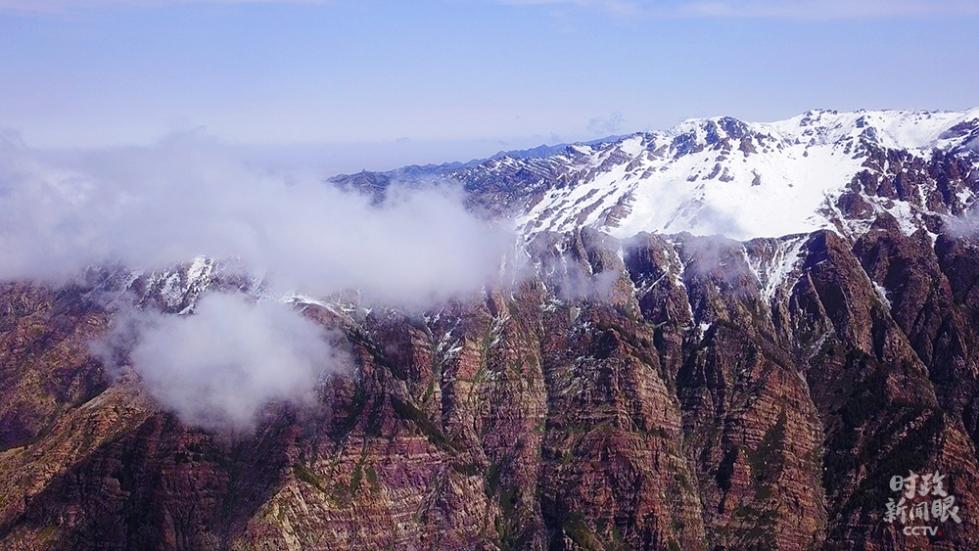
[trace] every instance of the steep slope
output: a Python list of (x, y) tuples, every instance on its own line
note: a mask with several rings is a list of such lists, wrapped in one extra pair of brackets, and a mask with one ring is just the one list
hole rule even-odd
[[(519, 230), (528, 235), (543, 231), (567, 231), (587, 225), (624, 239), (642, 231), (707, 235), (719, 234), (738, 239), (780, 236), (830, 227), (847, 234), (864, 230), (879, 212), (889, 212), (909, 228), (921, 227), (934, 214), (960, 214), (974, 198), (979, 175), (979, 108), (959, 113), (937, 112), (872, 111), (847, 113), (819, 110), (774, 123), (746, 123), (729, 117), (691, 120), (667, 131), (634, 134), (620, 139), (567, 146), (561, 153), (503, 154), (481, 163), (434, 168), (424, 173), (428, 179), (457, 179), (470, 195), (473, 204), (494, 213), (514, 216)], [(393, 181), (410, 182), (422, 179), (420, 173), (363, 173), (334, 179), (347, 185), (367, 187), (377, 194)], [(891, 187), (871, 184), (881, 180), (893, 180)]]
[[(642, 549), (753, 548), (965, 548), (976, 541), (979, 473), (975, 444), (976, 336), (965, 320), (978, 316), (958, 274), (968, 272), (976, 241), (942, 234), (936, 253), (896, 230), (892, 220), (853, 245), (831, 232), (749, 242), (643, 234), (625, 243), (592, 231), (539, 235), (531, 246), (541, 277), (424, 315), (298, 302), (308, 317), (345, 332), (357, 367), (321, 388), (322, 407), (309, 412), (272, 408), (256, 434), (235, 439), (187, 428), (142, 395), (135, 379), (105, 380), (83, 347), (58, 360), (26, 364), (20, 358), (45, 352), (58, 342), (45, 337), (11, 340), (17, 332), (5, 331), (6, 403), (34, 403), (32, 430), (5, 431), (0, 536), (8, 547), (28, 549), (378, 548), (638, 548)], [(962, 511), (963, 524), (945, 523), (941, 538), (908, 537), (882, 519), (890, 477), (910, 470), (941, 470)], [(58, 312), (66, 329), (104, 315), (86, 287), (54, 292), (29, 286), (7, 286), (2, 293), (6, 323), (26, 327), (45, 312)], [(924, 293), (888, 279), (882, 266), (906, 265), (906, 254), (920, 254), (930, 270)], [(31, 380), (56, 381), (66, 371), (95, 385), (82, 396), (52, 390), (47, 401), (32, 400)], [(922, 351), (937, 350), (956, 358), (949, 365)], [(922, 318), (921, 296), (935, 303)], [(908, 326), (905, 319), (948, 319)], [(198, 291), (185, 284), (184, 299)]]

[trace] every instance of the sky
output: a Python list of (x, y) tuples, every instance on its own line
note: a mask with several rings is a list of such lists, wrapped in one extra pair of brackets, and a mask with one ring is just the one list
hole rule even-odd
[(727, 114), (747, 120), (777, 120), (814, 108), (895, 108), (959, 110), (979, 105), (979, 1), (850, 0), (643, 1), (621, 0), (267, 0), (0, 0), (0, 129), (40, 148), (92, 148), (153, 143), (174, 133), (201, 132), (259, 155), (314, 165), (325, 173), (392, 168), (403, 164), (466, 160), (500, 151), (668, 127), (687, 118)]

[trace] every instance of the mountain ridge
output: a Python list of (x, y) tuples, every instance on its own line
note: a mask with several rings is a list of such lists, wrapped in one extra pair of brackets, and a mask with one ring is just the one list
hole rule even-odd
[[(261, 281), (201, 257), (161, 274), (92, 269), (80, 281), (58, 288), (31, 281), (0, 282), (0, 547), (33, 551), (105, 549), (478, 549), (587, 550), (860, 549), (875, 550), (974, 549), (979, 531), (979, 235), (945, 223), (968, 212), (979, 186), (972, 143), (974, 126), (957, 124), (944, 149), (888, 149), (862, 127), (814, 146), (784, 142), (732, 119), (718, 119), (670, 136), (634, 136), (538, 158), (501, 158), (455, 170), (473, 210), (519, 219), (528, 266), (523, 278), (418, 312), (361, 303), (356, 293), (332, 297), (265, 296)], [(267, 404), (251, 433), (232, 436), (191, 426), (148, 394), (124, 345), (114, 368), (92, 350), (91, 341), (105, 335), (118, 315), (105, 297), (131, 296), (133, 306), (169, 316), (192, 316), (199, 297), (218, 291), (287, 303), (349, 348), (349, 367), (318, 383), (314, 405)], [(829, 214), (810, 230), (746, 239), (697, 234), (680, 225), (611, 236), (587, 207), (601, 197), (560, 202), (598, 187), (622, 193), (686, 162), (704, 177), (666, 180), (682, 186), (755, 186), (732, 167), (762, 158), (789, 150), (800, 159), (845, 161), (848, 168), (838, 194), (826, 203)], [(931, 537), (910, 535), (907, 523), (886, 517), (896, 475), (939, 473), (960, 519), (929, 523), (941, 530)], [(362, 172), (359, 179), (338, 182), (382, 199), (391, 177)], [(623, 208), (602, 223), (636, 214)]]
[[(640, 231), (672, 233), (719, 234), (734, 238), (773, 237), (828, 227), (852, 231), (839, 203), (854, 179), (865, 172), (880, 176), (888, 170), (889, 151), (904, 151), (908, 158), (930, 163), (937, 154), (961, 158), (972, 167), (966, 177), (972, 179), (979, 154), (979, 108), (963, 111), (855, 111), (812, 110), (785, 120), (766, 123), (748, 123), (729, 117), (690, 119), (666, 131), (634, 133), (612, 139), (566, 145), (558, 152), (550, 147), (544, 155), (499, 154), (482, 161), (472, 161), (461, 166), (443, 165), (411, 176), (397, 171), (337, 176), (331, 181), (380, 193), (393, 182), (414, 183), (425, 179), (457, 181), (470, 196), (473, 204), (496, 215), (514, 217), (519, 232), (528, 236), (542, 230), (565, 231), (583, 225), (606, 231), (622, 239)], [(901, 197), (882, 197), (866, 189), (860, 198), (878, 211), (886, 210), (911, 226), (922, 227), (921, 216), (962, 214), (975, 198), (969, 185), (957, 187), (955, 200), (945, 199), (941, 208)], [(936, 191), (933, 187), (919, 190), (926, 197)]]

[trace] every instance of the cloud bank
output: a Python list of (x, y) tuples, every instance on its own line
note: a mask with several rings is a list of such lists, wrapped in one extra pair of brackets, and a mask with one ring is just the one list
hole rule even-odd
[(245, 296), (216, 293), (204, 296), (197, 305), (194, 315), (178, 316), (142, 312), (123, 317), (116, 330), (128, 333), (135, 340), (129, 357), (141, 376), (142, 384), (152, 396), (177, 414), (185, 423), (211, 430), (247, 431), (253, 428), (257, 416), (272, 402), (308, 406), (315, 404), (317, 384), (325, 377), (342, 369), (348, 357), (324, 339), (324, 330), (284, 303), (273, 301), (254, 301)]
[[(558, 10), (583, 9), (601, 12), (618, 17), (630, 17), (640, 15), (656, 17), (798, 19), (809, 20), (968, 15), (979, 15), (979, 2), (972, 0), (728, 0), (496, 0), (500, 4), (518, 6), (535, 6)], [(0, 0), (0, 10), (25, 13), (60, 13), (89, 9), (112, 8), (147, 8), (173, 6), (208, 5), (286, 4), (299, 5), (328, 5), (338, 0)]]
[(126, 8), (140, 8), (179, 5), (207, 4), (214, 5), (255, 4), (291, 4), (300, 5), (304, 4), (313, 5), (329, 3), (330, 0), (0, 0), (0, 10), (27, 13), (60, 13), (72, 10), (121, 7)]
[(513, 246), (513, 233), (470, 214), (450, 184), (391, 192), (379, 206), (362, 193), (341, 191), (318, 179), (268, 170), (229, 156), (209, 138), (193, 135), (173, 137), (152, 148), (129, 148), (67, 156), (32, 150), (8, 132), (0, 143), (0, 280), (33, 280), (55, 285), (71, 282), (89, 266), (118, 265), (141, 272), (170, 269), (199, 255), (228, 262), (263, 280), (263, 301), (239, 295), (204, 294), (191, 316), (125, 310), (103, 351), (122, 345), (127, 349), (114, 357), (128, 357), (150, 393), (187, 423), (209, 429), (246, 429), (268, 402), (309, 403), (318, 379), (339, 369), (345, 358), (323, 339), (322, 330), (280, 299), (293, 292), (320, 297), (355, 288), (368, 303), (417, 308), (476, 292), (501, 276), (501, 263)]
[(964, 238), (979, 237), (979, 207), (974, 207), (957, 217), (949, 217), (945, 219), (943, 226), (944, 231), (957, 238)]
[(222, 154), (210, 140), (197, 136), (171, 138), (156, 147), (106, 151), (54, 164), (41, 153), (9, 141), (0, 151), (0, 279), (32, 279), (62, 283), (90, 265), (117, 264), (141, 271), (164, 269), (198, 256), (239, 261), (255, 275), (264, 276), (276, 292), (298, 291), (322, 297), (342, 289), (359, 289), (368, 300), (398, 305), (424, 305), (477, 291), (498, 273), (501, 259), (512, 243), (511, 231), (476, 218), (464, 208), (461, 195), (450, 185), (391, 192), (384, 204), (374, 205), (364, 194), (341, 191), (314, 178), (272, 173)]

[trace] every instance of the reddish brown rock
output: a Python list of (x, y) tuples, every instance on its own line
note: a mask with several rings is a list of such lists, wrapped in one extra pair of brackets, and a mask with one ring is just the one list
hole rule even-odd
[[(540, 235), (531, 247), (540, 276), (423, 314), (302, 305), (304, 316), (341, 332), (352, 354), (350, 368), (323, 384), (316, 408), (268, 407), (253, 434), (221, 435), (186, 427), (142, 393), (136, 374), (107, 378), (88, 344), (107, 329), (108, 317), (85, 286), (57, 290), (7, 283), (0, 290), (0, 546), (13, 549), (839, 549), (972, 548), (979, 533), (979, 471), (975, 449), (976, 405), (977, 248), (973, 239), (949, 235), (903, 234), (886, 217), (854, 243), (832, 232), (742, 243), (720, 239), (642, 235), (624, 244), (594, 231)], [(962, 524), (944, 523), (942, 537), (907, 536), (883, 518), (892, 475), (940, 470), (961, 507)], [(201, 290), (189, 281), (168, 303), (183, 310)]]

